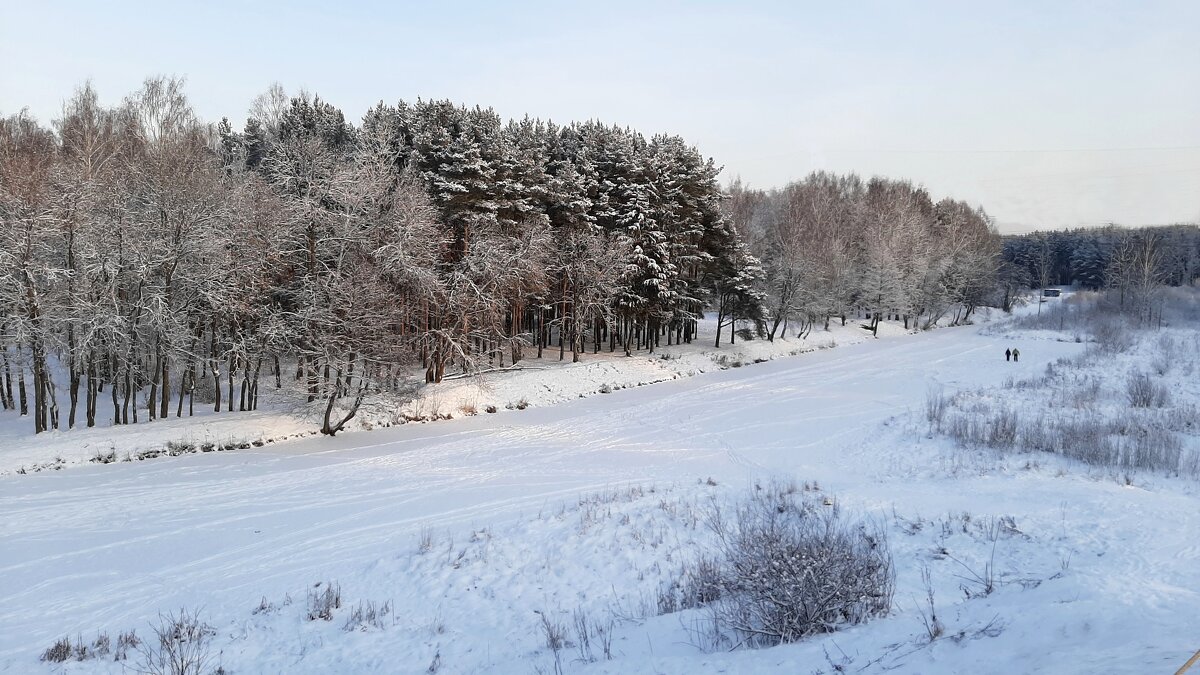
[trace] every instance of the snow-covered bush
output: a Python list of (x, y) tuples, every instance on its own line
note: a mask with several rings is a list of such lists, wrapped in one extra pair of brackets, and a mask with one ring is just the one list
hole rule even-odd
[(40, 657), (42, 661), (53, 663), (58, 663), (63, 662), (71, 658), (72, 650), (72, 644), (69, 637), (65, 637), (58, 640), (44, 651)]
[(890, 612), (895, 575), (885, 536), (866, 525), (847, 522), (832, 499), (806, 499), (793, 488), (774, 486), (758, 489), (736, 507), (729, 520), (717, 512), (710, 522), (717, 532), (723, 552), (714, 565), (696, 565), (688, 586), (696, 603), (708, 603), (715, 628), (735, 646), (768, 646), (792, 642), (813, 634), (831, 632)]
[(327, 621), (332, 619), (333, 610), (341, 607), (342, 602), (340, 586), (336, 582), (318, 583), (308, 591), (308, 608), (307, 617), (311, 622), (319, 619)]
[(725, 583), (722, 559), (714, 556), (701, 556), (693, 562), (685, 563), (681, 566), (677, 577), (660, 588), (657, 595), (657, 608), (659, 614), (667, 614), (682, 610), (691, 609), (705, 606), (721, 597)]
[(373, 601), (361, 601), (351, 609), (343, 628), (347, 631), (369, 631), (373, 629), (381, 630), (385, 628), (387, 619), (391, 614), (392, 610), (391, 601), (386, 601), (379, 605)]
[[(40, 658), (44, 662), (59, 663), (71, 660), (78, 661), (105, 658), (112, 654), (111, 640), (106, 632), (100, 631), (92, 641), (87, 642), (80, 635), (73, 641), (68, 637), (61, 638), (44, 651)], [(117, 647), (113, 660), (118, 661), (125, 660), (128, 649), (137, 644), (135, 633), (131, 631), (119, 635)]]
[(1096, 343), (1102, 353), (1108, 355), (1124, 353), (1132, 348), (1136, 343), (1137, 339), (1123, 319), (1113, 317), (1097, 321), (1092, 329), (1092, 333)]
[(207, 675), (210, 660), (210, 641), (217, 631), (200, 619), (199, 613), (181, 609), (178, 614), (159, 615), (158, 623), (152, 627), (155, 637), (136, 646), (141, 656), (136, 671), (150, 675)]
[(1007, 407), (1002, 407), (995, 411), (988, 425), (986, 444), (993, 448), (1011, 448), (1016, 443), (1020, 422), (1016, 411)]
[(1169, 392), (1165, 386), (1154, 382), (1148, 374), (1141, 372), (1134, 372), (1129, 375), (1126, 384), (1126, 396), (1131, 407), (1138, 408), (1162, 408), (1168, 404), (1170, 397)]
[(930, 426), (930, 430), (940, 429), (944, 419), (946, 411), (949, 405), (949, 400), (942, 387), (931, 387), (926, 391), (925, 408), (926, 418)]

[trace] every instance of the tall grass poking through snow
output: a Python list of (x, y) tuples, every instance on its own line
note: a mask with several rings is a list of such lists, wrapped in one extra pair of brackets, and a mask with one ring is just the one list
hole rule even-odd
[[(1014, 325), (1047, 328), (1056, 317), (1077, 320), (1069, 329), (1084, 327), (1089, 331), (1091, 345), (1074, 358), (1060, 359), (1047, 366), (1044, 376), (1007, 383), (1003, 388), (958, 394), (944, 404), (947, 409), (934, 412), (942, 402), (927, 394), (926, 415), (931, 431), (946, 434), (963, 446), (988, 448), (1002, 452), (1050, 452), (1094, 466), (1126, 472), (1146, 470), (1200, 478), (1200, 411), (1194, 401), (1200, 397), (1195, 371), (1200, 358), (1200, 332), (1190, 328), (1141, 329), (1097, 310), (1098, 304), (1075, 304), (1053, 309), (1048, 318), (1015, 320)], [(1170, 314), (1187, 326), (1192, 305), (1183, 297)]]

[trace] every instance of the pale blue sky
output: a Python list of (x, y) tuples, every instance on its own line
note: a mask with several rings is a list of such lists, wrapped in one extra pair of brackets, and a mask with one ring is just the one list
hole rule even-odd
[(357, 120), (374, 102), (433, 97), (493, 107), (505, 117), (531, 115), (561, 121), (595, 118), (651, 132), (678, 132), (725, 167), (725, 179), (738, 175), (756, 187), (776, 187), (818, 168), (911, 178), (939, 196), (950, 195), (984, 205), (1006, 231), (1119, 222), (1131, 225), (1200, 220), (1200, 2), (762, 2), (427, 3), (37, 2), (0, 0), (0, 115), (26, 108), (48, 123), (75, 86), (90, 77), (106, 102), (116, 103), (150, 74), (186, 75), (193, 105), (205, 119), (244, 119), (250, 100), (276, 80), (292, 93), (302, 88), (318, 93)]

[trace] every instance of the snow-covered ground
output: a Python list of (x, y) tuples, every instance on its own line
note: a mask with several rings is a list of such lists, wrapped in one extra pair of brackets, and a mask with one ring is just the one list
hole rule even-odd
[[(87, 641), (133, 629), (144, 639), (157, 614), (190, 607), (214, 628), (211, 665), (233, 673), (422, 672), (471, 673), (591, 672), (702, 672), (1125, 673), (1174, 672), (1200, 645), (1200, 491), (1195, 480), (1138, 473), (1131, 482), (1050, 458), (962, 449), (928, 430), (923, 407), (931, 384), (951, 394), (994, 387), (1003, 396), (1005, 380), (1039, 379), (1057, 359), (1077, 356), (1087, 345), (963, 327), (877, 340), (837, 339), (839, 347), (685, 378), (633, 376), (601, 359), (555, 373), (554, 382), (585, 381), (574, 389), (556, 383), (544, 400), (524, 383), (496, 384), (475, 403), (479, 408), (523, 396), (540, 407), (215, 453), (0, 476), (0, 668), (12, 672), (123, 672), (138, 662), (100, 659), (41, 665), (39, 655), (59, 638)], [(873, 521), (887, 532), (897, 576), (892, 615), (782, 648), (705, 651), (704, 609), (659, 613), (656, 593), (714, 545), (706, 515), (769, 483), (791, 481), (802, 493), (837, 502), (849, 518)], [(333, 581), (344, 599), (330, 621), (308, 620), (308, 596)], [(587, 647), (572, 627), (575, 612), (613, 637), (608, 650), (595, 630)], [(390, 610), (373, 623), (349, 621), (355, 607), (368, 602)], [(563, 624), (567, 640), (557, 658), (547, 644), (545, 624)], [(604, 383), (671, 380), (580, 399)], [(925, 568), (942, 633), (931, 640)], [(1019, 346), (1021, 362), (1004, 362), (1003, 350)]]
[[(558, 348), (547, 350), (539, 360), (534, 349), (514, 368), (422, 387), (414, 400), (400, 404), (371, 399), (347, 428), (347, 433), (392, 426), (414, 419), (434, 421), (540, 406), (679, 378), (872, 339), (871, 334), (852, 321), (843, 327), (835, 322), (828, 331), (817, 331), (802, 340), (794, 336), (775, 340), (739, 341), (730, 346), (724, 334), (721, 348), (713, 348), (714, 319), (700, 321), (701, 338), (690, 344), (659, 347), (651, 354), (643, 350), (627, 358), (621, 351), (583, 354), (579, 363), (572, 363), (569, 351), (561, 361)], [(272, 377), (263, 378), (264, 402), (259, 411), (212, 413), (211, 403), (196, 403), (196, 416), (146, 422), (143, 401), (142, 422), (116, 431), (111, 428), (111, 408), (102, 395), (98, 410), (98, 426), (34, 434), (32, 420), (13, 411), (0, 411), (0, 473), (54, 469), (101, 461), (137, 461), (142, 457), (209, 448), (216, 450), (273, 443), (316, 435), (323, 406), (297, 405), (304, 395), (290, 385), (277, 393), (270, 387)], [(887, 322), (880, 327), (880, 337), (903, 335), (904, 328)], [(68, 396), (62, 390), (58, 397), (64, 406)]]

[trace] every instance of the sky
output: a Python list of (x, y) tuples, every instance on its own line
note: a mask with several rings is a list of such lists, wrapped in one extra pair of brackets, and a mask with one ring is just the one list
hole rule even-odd
[(90, 78), (105, 103), (116, 104), (150, 75), (186, 76), (189, 99), (203, 119), (244, 119), (251, 100), (275, 81), (291, 93), (305, 89), (340, 107), (354, 121), (376, 102), (435, 98), (493, 108), (504, 117), (532, 116), (561, 122), (595, 119), (653, 133), (679, 134), (725, 168), (721, 178), (772, 189), (819, 169), (908, 179), (929, 189), (935, 199), (948, 196), (985, 207), (1002, 233), (1107, 224), (1146, 225), (1200, 220), (1200, 1), (1084, 2), (653, 2), (252, 2), (0, 2), (0, 116), (25, 110), (48, 124), (77, 86)]

